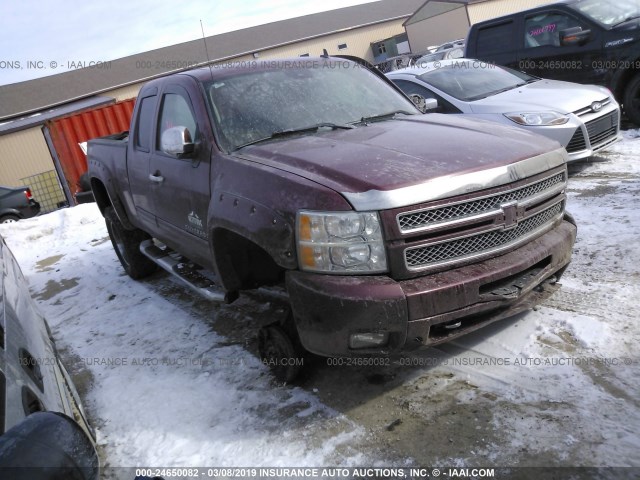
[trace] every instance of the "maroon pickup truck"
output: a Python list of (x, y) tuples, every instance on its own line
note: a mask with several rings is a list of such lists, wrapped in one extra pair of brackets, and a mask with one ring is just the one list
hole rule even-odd
[(567, 176), (565, 151), (557, 143), (515, 128), (453, 116), (420, 113), (414, 104), (381, 75), (348, 60), (324, 57), (259, 62), (184, 72), (148, 82), (139, 93), (129, 133), (89, 141), (89, 171), (93, 192), (122, 265), (130, 276), (139, 280), (161, 266), (209, 299), (232, 302), (240, 291), (266, 285), (285, 285), (290, 314), (259, 330), (259, 351), (280, 379), (291, 380), (299, 370), (296, 358), (301, 348), (323, 356), (381, 355), (440, 343), (536, 305), (552, 293), (569, 261), (576, 234), (575, 223), (565, 211)]

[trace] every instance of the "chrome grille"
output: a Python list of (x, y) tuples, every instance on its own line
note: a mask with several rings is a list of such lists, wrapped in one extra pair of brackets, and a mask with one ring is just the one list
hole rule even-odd
[[(592, 113), (595, 113), (591, 106), (591, 105), (588, 106), (574, 112), (575, 115), (580, 116)], [(601, 104), (601, 108), (603, 108), (610, 104), (611, 102), (610, 98), (606, 98), (598, 102)]]
[(561, 172), (557, 174), (514, 190), (497, 194), (483, 198), (461, 203), (406, 213), (398, 215), (398, 223), (401, 232), (405, 233), (421, 229), (434, 224), (480, 214), (498, 209), (501, 204), (512, 201), (519, 201), (526, 200), (565, 184), (566, 180), (565, 173)]
[(515, 228), (508, 230), (495, 230), (467, 237), (430, 245), (405, 250), (405, 263), (410, 270), (433, 266), (454, 261), (459, 261), (466, 258), (494, 252), (510, 247), (524, 240), (541, 227), (549, 223), (564, 211), (564, 202), (562, 201), (518, 223)]

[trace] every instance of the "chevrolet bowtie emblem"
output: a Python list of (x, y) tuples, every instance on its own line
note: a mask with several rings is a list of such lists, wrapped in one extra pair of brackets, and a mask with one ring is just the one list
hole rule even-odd
[(507, 230), (511, 229), (517, 226), (518, 222), (518, 206), (517, 202), (511, 202), (500, 205), (504, 215), (504, 229)]

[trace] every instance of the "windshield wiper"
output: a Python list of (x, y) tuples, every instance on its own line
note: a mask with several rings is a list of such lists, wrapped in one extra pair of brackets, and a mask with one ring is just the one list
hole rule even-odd
[(625, 23), (635, 19), (640, 18), (640, 14), (634, 14), (625, 18), (624, 20), (613, 25), (611, 28), (614, 28)]
[(523, 82), (525, 83), (520, 83), (507, 87), (494, 91), (488, 93), (466, 98), (465, 101), (474, 101), (484, 99), (508, 91), (527, 85), (530, 82)]
[(282, 130), (274, 132), (269, 136), (254, 140), (241, 145), (234, 148), (234, 150), (238, 150), (247, 146), (282, 137), (310, 132), (316, 132), (321, 128), (342, 129), (354, 129), (354, 125), (346, 125), (327, 122), (323, 122), (314, 125), (300, 128)]
[(383, 120), (392, 118), (396, 115), (399, 114), (412, 115), (412, 113), (404, 110), (398, 110), (386, 113), (367, 117), (363, 117), (358, 121), (353, 123), (362, 123), (366, 124), (373, 121), (379, 120)]

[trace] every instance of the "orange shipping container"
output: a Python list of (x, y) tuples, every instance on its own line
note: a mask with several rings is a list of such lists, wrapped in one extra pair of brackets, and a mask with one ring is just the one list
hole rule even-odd
[(117, 133), (128, 130), (134, 107), (135, 99), (129, 99), (106, 106), (84, 111), (53, 120), (48, 120), (42, 128), (68, 200), (71, 205), (75, 204), (75, 194), (82, 190), (79, 185), (80, 176), (88, 170), (86, 155), (80, 145), (88, 140)]

